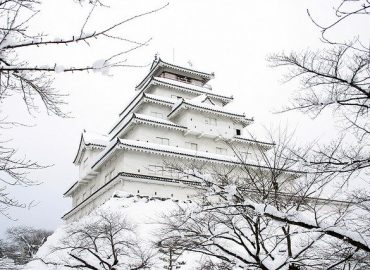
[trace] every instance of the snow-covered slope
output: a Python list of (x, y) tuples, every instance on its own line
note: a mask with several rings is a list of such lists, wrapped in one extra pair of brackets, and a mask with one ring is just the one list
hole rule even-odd
[[(148, 249), (153, 247), (153, 243), (158, 237), (158, 230), (160, 227), (159, 223), (162, 217), (170, 212), (175, 210), (179, 207), (191, 208), (193, 204), (191, 201), (179, 201), (170, 199), (154, 198), (135, 196), (122, 192), (115, 194), (112, 198), (85, 217), (78, 221), (73, 223), (60, 226), (48, 239), (46, 243), (41, 247), (36, 255), (36, 257), (49, 262), (53, 262), (62, 263), (68, 259), (67, 250), (63, 251), (52, 252), (54, 248), (60, 246), (60, 242), (66, 235), (66, 231), (71, 227), (77, 227), (90, 221), (96, 219), (97, 214), (103, 211), (117, 213), (121, 215), (135, 227), (136, 236), (140, 245)], [(71, 269), (61, 266), (47, 265), (40, 260), (36, 260), (29, 263), (24, 269), (31, 270), (45, 270), (54, 269), (60, 270)], [(190, 256), (192, 260), (185, 260), (188, 262), (180, 268), (181, 270), (194, 269), (198, 262), (194, 254), (184, 254), (184, 259)], [(154, 247), (155, 255), (153, 259), (153, 265), (149, 269), (163, 269), (163, 261), (158, 258), (164, 254), (157, 253)]]

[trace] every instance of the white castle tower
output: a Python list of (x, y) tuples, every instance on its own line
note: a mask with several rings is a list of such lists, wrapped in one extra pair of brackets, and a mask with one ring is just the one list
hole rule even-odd
[(240, 165), (240, 158), (226, 145), (224, 141), (233, 142), (246, 160), (252, 157), (251, 153), (257, 149), (268, 149), (270, 144), (248, 139), (243, 136), (243, 129), (254, 121), (243, 114), (230, 109), (228, 104), (233, 101), (233, 97), (215, 93), (207, 83), (214, 78), (214, 74), (183, 67), (168, 63), (156, 58), (153, 62), (148, 74), (136, 87), (137, 94), (123, 111), (119, 115), (119, 119), (107, 135), (95, 135), (83, 132), (74, 164), (79, 166), (79, 179), (65, 192), (64, 196), (72, 197), (72, 209), (63, 216), (64, 220), (70, 221), (75, 220), (86, 214), (112, 197), (115, 191), (120, 190), (145, 196), (172, 198), (183, 200), (190, 198), (199, 189), (200, 183), (195, 179), (166, 167), (165, 159), (179, 164), (183, 163), (208, 164), (219, 168)]

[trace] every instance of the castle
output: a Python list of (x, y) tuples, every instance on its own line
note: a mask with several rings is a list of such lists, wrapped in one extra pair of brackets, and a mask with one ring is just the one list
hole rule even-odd
[[(67, 221), (73, 221), (85, 215), (112, 197), (116, 190), (147, 196), (185, 200), (191, 198), (201, 186), (199, 180), (171, 167), (170, 164), (200, 164), (222, 168), (235, 167), (241, 162), (253, 165), (252, 154), (257, 152), (257, 148), (267, 150), (272, 144), (254, 140), (244, 136), (243, 130), (254, 121), (243, 113), (228, 108), (234, 97), (214, 92), (208, 82), (215, 77), (213, 73), (208, 73), (168, 63), (156, 57), (151, 66), (150, 71), (136, 87), (137, 94), (123, 110), (113, 128), (105, 135), (99, 135), (83, 132), (74, 162), (79, 168), (79, 178), (63, 195), (72, 198), (72, 209), (62, 217)], [(231, 150), (225, 142), (232, 142), (238, 149), (238, 154)]]

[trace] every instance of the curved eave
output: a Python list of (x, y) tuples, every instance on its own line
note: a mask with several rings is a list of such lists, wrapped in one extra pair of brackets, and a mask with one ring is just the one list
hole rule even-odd
[(176, 116), (181, 110), (182, 109), (189, 109), (189, 108), (197, 110), (211, 113), (233, 118), (241, 122), (244, 126), (244, 127), (250, 124), (255, 120), (247, 118), (244, 115), (236, 114), (215, 109), (199, 106), (192, 104), (188, 103), (183, 100), (180, 104), (173, 109), (167, 116), (169, 119)]
[(75, 156), (74, 161), (73, 159), (73, 164), (78, 165), (80, 164), (80, 160), (84, 150), (85, 150), (85, 144), (83, 138), (83, 134), (81, 134), (80, 140), (79, 147)]
[(212, 93), (208, 91), (202, 91), (194, 89), (190, 87), (178, 86), (180, 85), (172, 84), (167, 82), (163, 82), (158, 80), (156, 80), (153, 76), (150, 81), (148, 83), (143, 89), (144, 91), (150, 87), (148, 86), (154, 85), (158, 85), (166, 87), (173, 89), (199, 94), (205, 94), (209, 96), (214, 99), (220, 100), (223, 104), (227, 104), (232, 101), (233, 101), (233, 97), (229, 97), (216, 94)]
[(81, 161), (81, 159), (84, 153), (87, 148), (91, 148), (104, 149), (105, 147), (105, 145), (93, 143), (87, 143), (85, 142), (83, 134), (82, 133), (80, 140), (80, 142), (78, 150), (73, 162), (73, 164), (78, 165), (80, 165)]
[(131, 117), (125, 125), (116, 132), (114, 136), (113, 135), (111, 141), (117, 137), (118, 136), (120, 136), (130, 129), (130, 127), (134, 124), (146, 124), (154, 126), (161, 127), (178, 130), (182, 131), (186, 131), (187, 129), (186, 127), (178, 125), (174, 123), (173, 124), (156, 121), (142, 118), (136, 114), (134, 112)]
[(234, 141), (243, 143), (256, 144), (260, 145), (262, 147), (267, 150), (272, 148), (275, 144), (273, 143), (266, 142), (250, 139), (239, 137), (238, 137), (235, 136), (230, 139), (229, 140), (229, 141), (234, 142)]
[[(197, 154), (185, 153), (178, 151), (171, 150), (167, 150), (162, 147), (159, 149), (153, 148), (153, 147), (136, 145), (124, 143), (122, 143), (118, 138), (116, 142), (109, 150), (108, 149), (104, 155), (98, 159), (92, 167), (92, 169), (96, 169), (103, 164), (108, 159), (110, 155), (118, 149), (125, 150), (137, 151), (146, 152), (154, 154), (170, 156), (188, 159), (194, 159), (208, 161), (206, 162), (222, 163), (226, 165), (239, 165), (262, 168), (266, 169), (270, 169), (269, 167), (261, 165), (249, 163), (242, 162), (237, 160), (233, 160), (232, 157), (227, 156), (223, 159), (224, 158), (212, 158), (207, 155), (202, 155), (201, 151), (195, 153)], [(301, 172), (291, 170), (291, 171), (286, 170), (285, 172), (295, 178), (299, 177), (301, 174)]]
[(143, 93), (144, 102), (145, 101), (153, 102), (155, 103), (167, 106), (171, 106), (175, 103), (174, 102), (165, 100), (160, 98), (159, 96), (159, 98), (155, 98), (151, 96), (146, 95), (148, 94)]
[[(231, 159), (231, 157), (225, 156), (225, 159), (219, 158), (213, 158), (206, 156), (202, 156), (201, 152), (196, 152), (199, 154), (194, 154), (184, 153), (163, 149), (164, 148), (158, 149), (134, 145), (130, 145), (122, 143), (119, 143), (118, 148), (123, 149), (147, 152), (154, 154), (165, 155), (183, 158), (193, 160), (195, 159), (207, 161), (207, 162), (222, 163), (226, 165), (240, 165), (253, 167), (267, 169), (272, 169), (267, 166), (262, 165), (243, 162)], [(301, 176), (301, 172), (290, 170), (286, 170), (282, 171), (289, 175), (293, 178), (297, 178)]]
[(189, 68), (187, 68), (176, 65), (166, 62), (162, 61), (164, 60), (159, 59), (159, 64), (164, 66), (165, 67), (172, 68), (176, 70), (177, 70), (191, 74), (197, 75), (205, 80), (210, 81), (208, 80), (214, 79), (215, 75), (214, 73), (201, 72), (201, 71)]
[(63, 195), (64, 197), (68, 197), (72, 195), (72, 193), (78, 185), (78, 181), (76, 181)]
[(214, 78), (214, 73), (209, 73), (203, 72), (188, 68), (183, 67), (168, 63), (163, 61), (159, 58), (158, 60), (155, 60), (156, 63), (153, 62), (151, 69), (149, 72), (140, 83), (136, 86), (136, 90), (140, 90), (145, 84), (149, 79), (151, 77), (158, 72), (159, 68), (164, 67), (162, 68), (167, 68), (172, 69), (186, 73), (194, 75), (201, 77), (204, 81), (204, 83), (206, 83), (210, 80)]

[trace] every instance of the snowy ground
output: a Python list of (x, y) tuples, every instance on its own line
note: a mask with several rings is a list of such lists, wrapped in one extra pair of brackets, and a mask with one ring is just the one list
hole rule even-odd
[[(56, 252), (51, 252), (54, 247), (59, 245), (59, 241), (64, 237), (67, 226), (76, 226), (93, 219), (99, 211), (109, 211), (121, 214), (136, 227), (137, 236), (141, 245), (144, 245), (149, 248), (157, 237), (157, 230), (160, 227), (159, 222), (162, 216), (179, 207), (188, 207), (192, 204), (190, 201), (182, 202), (170, 199), (151, 198), (138, 196), (133, 196), (126, 193), (120, 192), (104, 204), (91, 213), (80, 220), (68, 225), (62, 225), (50, 236), (45, 244), (41, 247), (36, 255), (37, 258), (41, 258), (46, 261), (61, 262), (67, 256), (66, 252), (62, 253), (60, 251)], [(30, 270), (65, 269), (71, 269), (60, 266), (56, 267), (51, 265), (45, 265), (41, 260), (36, 260), (29, 263), (24, 269)], [(194, 254), (184, 254), (184, 260), (187, 261), (185, 265), (181, 266), (181, 270), (192, 269), (198, 264), (199, 258), (197, 259)], [(154, 265), (150, 269), (163, 269), (163, 261), (159, 259), (160, 253), (153, 258)], [(186, 257), (191, 258), (191, 260), (186, 260)]]

